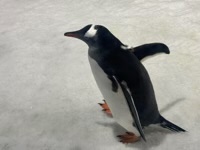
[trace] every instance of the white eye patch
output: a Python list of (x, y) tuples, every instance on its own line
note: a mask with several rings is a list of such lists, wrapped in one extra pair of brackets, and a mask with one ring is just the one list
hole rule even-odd
[(96, 25), (92, 25), (88, 31), (86, 32), (84, 36), (87, 37), (91, 37), (95, 36), (95, 35), (97, 31), (98, 30), (94, 28), (95, 26)]

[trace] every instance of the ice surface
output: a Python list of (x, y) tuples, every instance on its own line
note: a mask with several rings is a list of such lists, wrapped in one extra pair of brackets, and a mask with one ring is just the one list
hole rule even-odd
[[(199, 139), (200, 141), (200, 68), (200, 2), (193, 0), (178, 1), (168, 0), (163, 1), (125, 0), (121, 1), (107, 0), (108, 1), (98, 0), (83, 1), (77, 0), (36, 0), (32, 1), (20, 0), (0, 0), (0, 7), (0, 110), (0, 150), (103, 150), (119, 150), (123, 149), (132, 150), (163, 150), (167, 149), (174, 150), (198, 150), (200, 146)], [(189, 131), (181, 134), (171, 133), (166, 130), (151, 127), (144, 130), (147, 140), (147, 144), (142, 141), (134, 144), (124, 145), (117, 140), (116, 135), (124, 133), (126, 131), (115, 123), (113, 119), (108, 117), (101, 112), (101, 108), (96, 104), (103, 99), (96, 85), (92, 75), (87, 57), (87, 46), (82, 41), (62, 36), (65, 32), (79, 29), (89, 24), (100, 24), (105, 26), (125, 44), (133, 46), (137, 46), (141, 44), (153, 42), (162, 42), (168, 45), (171, 51), (170, 55), (161, 55), (150, 58), (144, 62), (153, 82), (160, 111), (168, 119)]]

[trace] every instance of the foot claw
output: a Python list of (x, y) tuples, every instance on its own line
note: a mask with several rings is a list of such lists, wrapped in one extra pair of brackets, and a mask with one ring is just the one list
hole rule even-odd
[(133, 135), (134, 137), (135, 134), (131, 132), (125, 132), (129, 135)]
[(120, 138), (122, 136), (120, 135), (116, 136)]

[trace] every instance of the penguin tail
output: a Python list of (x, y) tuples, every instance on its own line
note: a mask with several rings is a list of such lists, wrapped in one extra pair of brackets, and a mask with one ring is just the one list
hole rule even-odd
[(187, 131), (178, 126), (165, 119), (164, 117), (160, 116), (160, 125), (161, 127), (166, 128), (174, 132), (185, 132)]

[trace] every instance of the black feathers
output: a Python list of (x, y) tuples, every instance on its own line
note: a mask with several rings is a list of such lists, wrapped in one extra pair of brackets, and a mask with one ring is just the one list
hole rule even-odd
[(149, 56), (160, 53), (164, 53), (168, 54), (170, 53), (169, 49), (165, 44), (159, 43), (149, 43), (151, 44), (146, 44), (135, 47), (132, 49), (130, 49), (131, 52), (136, 55), (136, 57), (140, 60), (141, 60), (146, 57)]

